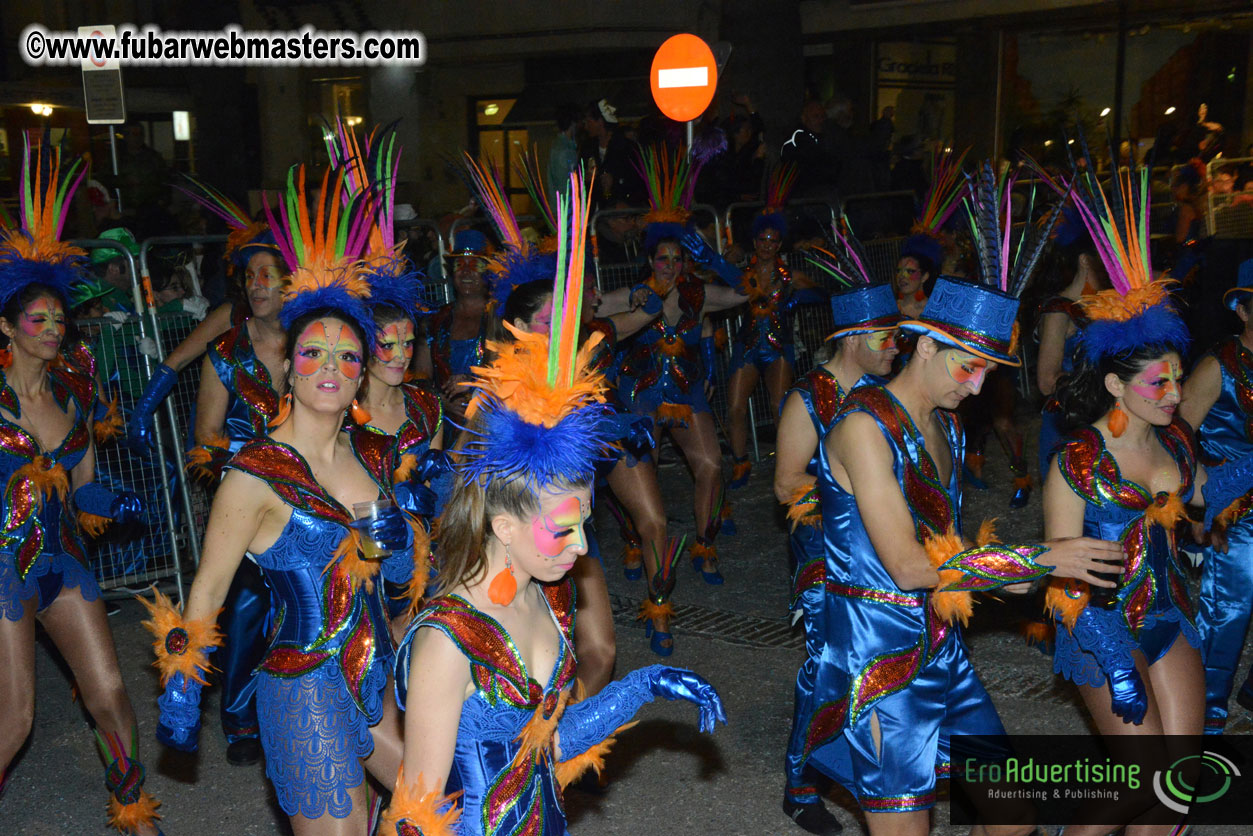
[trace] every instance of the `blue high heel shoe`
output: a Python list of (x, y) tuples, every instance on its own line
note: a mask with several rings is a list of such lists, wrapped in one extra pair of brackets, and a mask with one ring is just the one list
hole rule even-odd
[(633, 567), (626, 565), (623, 566), (623, 574), (626, 580), (636, 581), (643, 578), (643, 566), (642, 562), (640, 564)]
[[(696, 542), (690, 547), (691, 561), (694, 570), (700, 574), (706, 584), (715, 586), (724, 584), (724, 579), (720, 571), (717, 567), (717, 560), (718, 556), (715, 547), (704, 538), (697, 538)], [(716, 566), (712, 572), (704, 569), (704, 563), (706, 559), (713, 561)]]
[(656, 630), (651, 619), (646, 619), (644, 629), (646, 638), (650, 638), (650, 648), (657, 656), (667, 657), (673, 654), (673, 633)]

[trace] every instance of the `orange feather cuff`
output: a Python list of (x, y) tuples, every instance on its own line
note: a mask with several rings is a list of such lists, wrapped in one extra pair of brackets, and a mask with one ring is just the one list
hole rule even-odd
[(148, 611), (151, 618), (141, 623), (155, 638), (153, 646), (157, 659), (154, 665), (160, 672), (163, 687), (175, 673), (182, 673), (185, 680), (193, 680), (206, 685), (204, 674), (213, 669), (208, 660), (208, 649), (221, 646), (223, 638), (216, 624), (216, 613), (214, 620), (186, 622), (170, 600), (153, 586), (154, 598), (151, 602), (141, 596), (135, 596)]

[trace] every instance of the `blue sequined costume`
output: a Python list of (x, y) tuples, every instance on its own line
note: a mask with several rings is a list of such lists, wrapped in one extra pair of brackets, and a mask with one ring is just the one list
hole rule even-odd
[(760, 286), (756, 269), (757, 257), (753, 256), (740, 281), (740, 289), (748, 298), (747, 318), (741, 324), (732, 347), (732, 357), (729, 369), (731, 373), (746, 365), (754, 365), (761, 374), (776, 361), (783, 360), (790, 365), (795, 366), (794, 343), (791, 310), (793, 289), (791, 275), (781, 259), (776, 257), (775, 272), (779, 280), (766, 288)]
[(658, 424), (686, 423), (691, 414), (712, 411), (704, 393), (705, 370), (700, 351), (702, 317), (705, 299), (705, 285), (697, 280), (681, 277), (676, 286), (680, 314), (677, 322), (671, 326), (662, 315), (634, 337), (619, 368), (618, 395), (624, 405), (633, 413), (652, 415)]
[[(818, 525), (802, 523), (795, 526), (789, 538), (794, 565), (791, 608), (801, 608), (807, 658), (798, 672), (795, 693), (795, 710), (791, 736), (785, 760), (788, 796), (798, 803), (814, 803), (817, 799), (816, 788), (803, 780), (805, 731), (809, 726), (816, 676), (825, 635), (822, 624), (823, 601), (826, 575), (823, 533), (819, 516)], [(813, 424), (820, 447), (831, 426), (845, 395), (836, 378), (820, 365), (804, 375), (783, 399), (785, 403), (794, 394), (800, 397)], [(819, 468), (819, 454), (817, 447), (805, 471), (816, 478)], [(883, 382), (875, 376), (864, 375), (855, 386), (872, 385)]]
[[(1101, 645), (1107, 658), (1121, 660), (1123, 668), (1133, 666), (1131, 653), (1139, 649), (1150, 666), (1164, 655), (1180, 635), (1195, 648), (1199, 643), (1184, 575), (1178, 563), (1172, 533), (1176, 519), (1165, 526), (1149, 519), (1154, 506), (1165, 509), (1169, 494), (1153, 496), (1137, 484), (1123, 480), (1113, 456), (1107, 451), (1101, 432), (1087, 426), (1068, 436), (1056, 459), (1061, 474), (1084, 503), (1083, 536), (1122, 542), (1124, 554), (1123, 576), (1115, 607), (1107, 610), (1087, 605), (1072, 630), (1058, 623), (1053, 670), (1075, 683), (1095, 687), (1105, 685), (1106, 671), (1089, 648)], [(1179, 499), (1186, 503), (1192, 495), (1197, 450), (1190, 430), (1179, 420), (1156, 431), (1158, 440), (1176, 461), (1180, 476)], [(1076, 587), (1072, 581), (1053, 580), (1053, 586), (1074, 598)]]
[[(327, 569), (353, 518), (315, 480), (305, 461), (293, 447), (268, 439), (258, 439), (244, 446), (227, 466), (265, 481), (292, 512), (277, 541), (255, 558), (272, 593), (270, 614), (273, 625), (269, 645), (256, 671), (257, 702), (267, 775), (273, 783), (280, 806), (288, 815), (347, 817), (353, 810), (348, 791), (365, 780), (361, 761), (374, 750), (369, 728), (381, 721), (384, 690), (394, 654), (379, 583), (354, 581), (340, 560)], [(357, 456), (385, 495), (389, 488), (392, 461), (389, 437), (356, 432), (352, 437)], [(403, 583), (412, 572), (413, 551), (395, 552), (381, 563), (382, 578)]]
[(426, 324), (435, 380), (441, 384), (454, 375), (470, 375), (472, 366), (482, 365), (484, 357), (484, 343), (481, 334), (467, 339), (454, 340), (451, 336), (451, 329), (453, 317), (453, 305), (449, 304), (440, 308), (429, 317)]
[[(0, 531), (0, 612), (7, 620), (20, 621), (31, 603), (41, 612), (52, 604), (63, 589), (77, 588), (86, 601), (96, 600), (101, 592), (92, 573), (86, 568), (84, 550), (74, 515), (61, 491), (42, 487), (60, 482), (68, 487), (68, 475), (83, 458), (91, 442), (90, 420), (96, 401), (94, 380), (64, 367), (48, 369), (49, 388), (61, 409), (74, 414), (71, 429), (53, 451), (45, 451), (30, 433), (0, 413), (0, 478), (4, 482), (3, 527)], [(7, 414), (20, 417), (20, 403), (0, 370), (0, 406)]]
[[(1253, 588), (1253, 514), (1247, 510), (1226, 528), (1228, 547), (1226, 554), (1207, 548), (1203, 565), (1197, 620), (1206, 672), (1206, 731), (1221, 731), (1227, 719), (1227, 706), (1253, 608), (1249, 590)], [(1198, 440), (1207, 463), (1234, 461), (1253, 453), (1253, 355), (1236, 336), (1219, 344), (1213, 352), (1221, 372), (1221, 393), (1198, 429)]]
[[(971, 666), (959, 629), (940, 619), (931, 606), (929, 590), (900, 590), (878, 558), (861, 518), (857, 498), (842, 489), (832, 476), (824, 450), (820, 445), (818, 486), (822, 513), (827, 575), (823, 627), (825, 633), (801, 756), (847, 788), (866, 812), (904, 812), (930, 808), (935, 802), (935, 781), (949, 772), (949, 736), (956, 734), (1003, 735), (1003, 728), (988, 695)], [(926, 532), (961, 531), (959, 467), (964, 450), (961, 427), (953, 413), (937, 409), (948, 443), (953, 470), (946, 486), (938, 481), (938, 471), (910, 417), (885, 387), (867, 385), (848, 394), (832, 426), (854, 413), (867, 413), (878, 424), (893, 455), (893, 469), (914, 517), (917, 538), (922, 542)], [(872, 740), (871, 715), (877, 715), (882, 732), (881, 751)]]

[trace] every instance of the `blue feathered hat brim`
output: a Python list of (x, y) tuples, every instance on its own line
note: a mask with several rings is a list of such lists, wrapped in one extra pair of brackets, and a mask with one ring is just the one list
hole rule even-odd
[(525, 284), (542, 280), (552, 283), (557, 271), (557, 253), (539, 253), (531, 249), (525, 252), (512, 249), (498, 261), (499, 266), (489, 273), (489, 281), (493, 298), (497, 305), (497, 311), (501, 312), (513, 291)]
[(755, 240), (765, 229), (774, 229), (779, 232), (781, 237), (786, 237), (788, 230), (788, 224), (785, 214), (780, 211), (758, 214), (754, 219), (751, 226), (751, 235)]
[(644, 244), (646, 252), (652, 252), (659, 241), (670, 237), (680, 242), (687, 230), (683, 224), (669, 221), (650, 222), (646, 227)]
[(1190, 335), (1186, 326), (1171, 305), (1163, 303), (1149, 308), (1134, 316), (1123, 320), (1101, 319), (1093, 320), (1081, 330), (1080, 342), (1085, 359), (1089, 364), (1096, 365), (1105, 357), (1127, 355), (1144, 346), (1152, 345), (1163, 346), (1185, 354), (1190, 343)]
[(372, 354), (376, 346), (376, 326), (371, 312), (365, 300), (349, 292), (343, 281), (335, 281), (312, 290), (305, 290), (286, 298), (279, 314), (280, 322), (285, 329), (290, 329), (294, 322), (306, 314), (321, 310), (327, 310), (352, 321), (360, 327), (366, 338), (366, 349)]
[(33, 284), (44, 285), (60, 295), (68, 306), (73, 297), (74, 287), (85, 280), (86, 257), (74, 257), (55, 262), (36, 261), (25, 258), (7, 258), (0, 248), (0, 308), (5, 307), (11, 299)]

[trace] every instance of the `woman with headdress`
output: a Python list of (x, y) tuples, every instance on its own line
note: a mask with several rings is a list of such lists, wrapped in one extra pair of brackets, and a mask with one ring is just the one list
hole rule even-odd
[(518, 331), (512, 343), (491, 343), (495, 358), (472, 383), (475, 393), (467, 410), (469, 442), (456, 455), (460, 478), (441, 520), (439, 596), (430, 601), (411, 627), (397, 655), (397, 700), (406, 707), (404, 767), (383, 826), (388, 836), (492, 836), (509, 833), (566, 834), (561, 790), (589, 767), (599, 770), (614, 734), (646, 703), (657, 697), (688, 700), (699, 705), (703, 731), (726, 717), (713, 686), (692, 672), (658, 666), (637, 670), (587, 700), (571, 702), (575, 663), (572, 634), (575, 611), (574, 585), (564, 577), (586, 550), (584, 524), (590, 512), (595, 465), (610, 444), (602, 376), (588, 367), (598, 339), (595, 335), (578, 348), (587, 205), (577, 182), (569, 206), (560, 199), (559, 272), (554, 283), (550, 337)]
[[(153, 445), (153, 415), (177, 382), (179, 372), (212, 347), (232, 328), (239, 328), (248, 318), (257, 319), (253, 326), (272, 337), (261, 344), (273, 344), (281, 330), (277, 324), (277, 312), (283, 272), (273, 237), (266, 222), (252, 220), (239, 205), (211, 186), (184, 174), (193, 189), (177, 188), (195, 202), (223, 220), (230, 230), (223, 255), (229, 276), (239, 272), (243, 277), (243, 300), (226, 303), (213, 310), (157, 367), (131, 412), (127, 427), (127, 442), (133, 449), (150, 453)], [(220, 426), (216, 432), (197, 436), (198, 443), (205, 444), (211, 435), (221, 435)], [(243, 357), (250, 352), (254, 341), (244, 336)], [(230, 362), (220, 353), (212, 365), (220, 372), (223, 362)], [(279, 344), (271, 356), (277, 363), (282, 348)], [(220, 470), (220, 454), (215, 470)], [(261, 310), (252, 309), (255, 303)]]
[(0, 330), (6, 344), (0, 354), (0, 471), (6, 484), (2, 499), (3, 535), (0, 539), (0, 689), (0, 792), (9, 766), (29, 734), (34, 714), (35, 678), (35, 625), (38, 620), (70, 667), (84, 705), (94, 721), (96, 736), (106, 767), (110, 823), (122, 833), (156, 835), (157, 803), (143, 788), (145, 768), (138, 758), (138, 733), (132, 705), (125, 690), (99, 588), (86, 563), (80, 532), (99, 534), (110, 521), (126, 524), (141, 522), (143, 507), (135, 494), (113, 494), (94, 481), (95, 452), (90, 423), (97, 400), (96, 380), (60, 355), (66, 342), (68, 297), (84, 275), (85, 252), (60, 241), (66, 211), (85, 170), (77, 159), (63, 177), (59, 149), (43, 145), (27, 150), (23, 165), (19, 227), (4, 230), (0, 242)]
[(228, 463), (210, 515), (200, 567), (182, 615), (158, 597), (151, 623), (164, 686), (158, 735), (169, 746), (194, 751), (199, 725), (199, 701), (216, 615), (245, 552), (254, 557), (272, 591), (270, 645), (254, 675), (266, 773), (296, 833), (367, 833), (368, 807), (363, 765), (388, 786), (400, 762), (399, 720), (385, 695), (393, 651), (380, 580), (406, 581), (413, 570), (414, 533), (395, 505), (356, 522), (354, 505), (392, 498), (394, 444), (388, 436), (362, 431), (341, 431), (364, 375), (376, 330), (365, 301), (366, 288), (357, 262), (367, 238), (369, 219), (357, 197), (343, 202), (343, 171), (324, 174), (315, 215), (305, 204), (305, 176), (302, 168), (290, 172), (279, 223), (270, 219), (291, 276), (281, 317), (290, 337), (283, 369), (288, 391), (270, 435), (248, 442)]
[(469, 379), (471, 367), (483, 362), (484, 331), (489, 294), (484, 272), (488, 261), (488, 244), (486, 236), (477, 229), (459, 229), (455, 235), (453, 251), (450, 255), (453, 270), (451, 282), (454, 300), (438, 309), (427, 320), (427, 335), (433, 379), (443, 394), (445, 411), (458, 423), (468, 395), (463, 384)]
[(760, 378), (764, 377), (770, 402), (770, 415), (778, 416), (784, 395), (792, 383), (795, 360), (791, 311), (796, 304), (806, 301), (819, 301), (821, 295), (803, 273), (792, 274), (780, 254), (788, 226), (784, 210), (797, 171), (795, 166), (779, 166), (772, 174), (768, 185), (766, 207), (751, 225), (753, 252), (739, 280), (739, 289), (747, 298), (747, 310), (733, 343), (727, 398), (728, 439), (734, 461), (729, 488), (743, 487), (748, 480), (752, 465), (747, 454), (748, 432), (748, 402)]
[(955, 157), (950, 154), (942, 154), (933, 160), (930, 184), (919, 215), (912, 228), (910, 236), (903, 242), (892, 283), (901, 313), (906, 317), (916, 317), (921, 314), (936, 279), (941, 275), (945, 258), (941, 235), (949, 219), (960, 206), (965, 187), (962, 175), (964, 153)]
[[(1121, 541), (1123, 557), (1116, 590), (1093, 591), (1079, 581), (1052, 582), (1046, 599), (1058, 622), (1054, 670), (1075, 683), (1098, 730), (1105, 735), (1194, 735), (1202, 732), (1205, 705), (1203, 672), (1186, 578), (1177, 556), (1175, 530), (1186, 515), (1184, 504), (1205, 504), (1208, 519), (1247, 489), (1253, 469), (1246, 460), (1209, 471), (1198, 465), (1193, 431), (1176, 415), (1188, 333), (1172, 304), (1164, 282), (1154, 281), (1149, 259), (1147, 172), (1116, 171), (1109, 200), (1092, 173), (1077, 173), (1076, 206), (1100, 254), (1113, 287), (1081, 300), (1089, 322), (1081, 331), (1079, 360), (1073, 373), (1061, 379), (1056, 395), (1073, 430), (1059, 445), (1046, 478), (1044, 492), (1046, 537), (1089, 535)], [(1130, 822), (1142, 810), (1109, 810), (1108, 816)]]
[(684, 272), (683, 226), (689, 215), (691, 173), (681, 149), (677, 153), (649, 150), (642, 159), (652, 207), (645, 218), (647, 224), (645, 242), (652, 274), (639, 287), (647, 293), (646, 309), (659, 309), (662, 315), (636, 336), (627, 348), (619, 369), (618, 396), (632, 412), (651, 416), (659, 430), (667, 427), (686, 458), (695, 482), (693, 498), (696, 535), (691, 547), (694, 567), (711, 586), (723, 583), (714, 540), (721, 526), (724, 495), (719, 448), (711, 410), (705, 391), (709, 360), (702, 356), (702, 325), (705, 315), (740, 305), (746, 298), (740, 290), (714, 284), (707, 285)]

